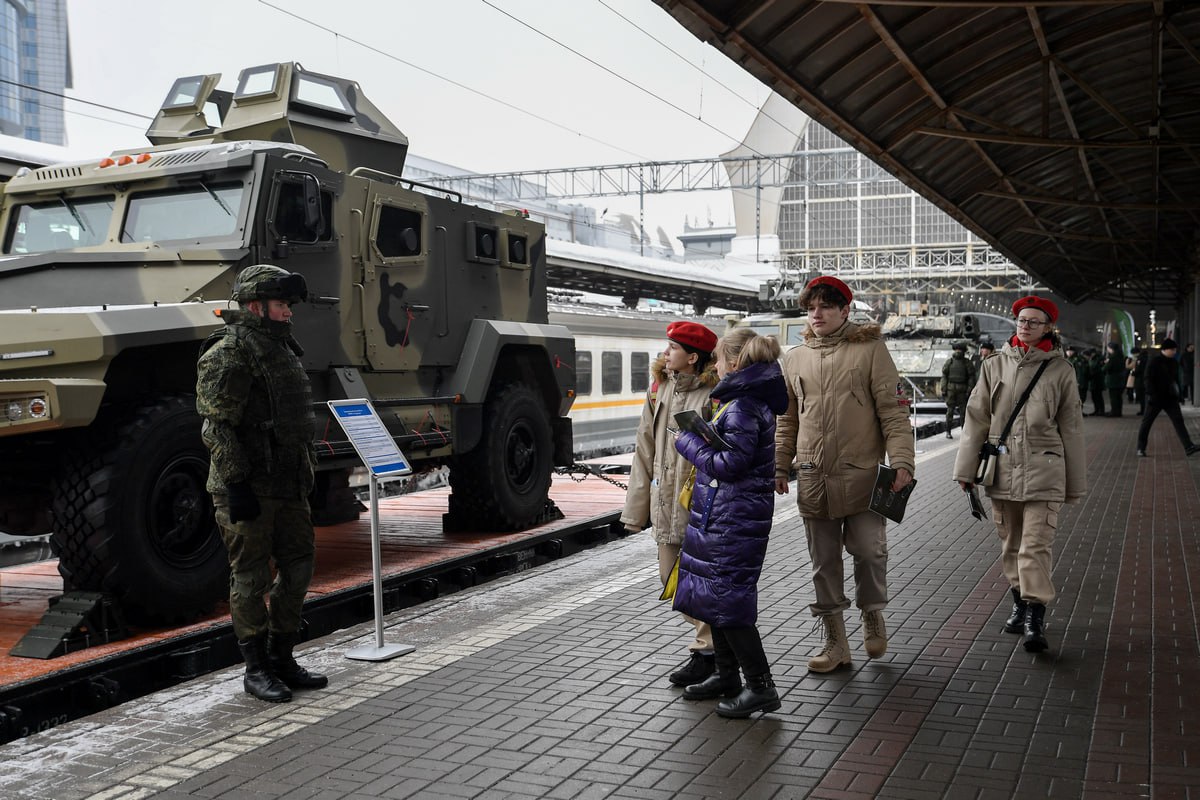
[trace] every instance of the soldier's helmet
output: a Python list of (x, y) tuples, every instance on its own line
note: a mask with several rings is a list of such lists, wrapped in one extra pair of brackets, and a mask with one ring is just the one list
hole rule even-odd
[(952, 350), (966, 353), (967, 349), (968, 349), (966, 343), (962, 342), (957, 342), (952, 346)]
[(232, 299), (240, 303), (256, 300), (280, 300), (290, 303), (302, 302), (307, 299), (308, 294), (305, 279), (299, 273), (291, 273), (277, 266), (261, 264), (247, 267), (240, 272), (233, 286)]

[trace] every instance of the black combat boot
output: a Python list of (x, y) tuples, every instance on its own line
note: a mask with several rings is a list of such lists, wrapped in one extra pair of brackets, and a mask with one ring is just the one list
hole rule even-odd
[(781, 702), (770, 674), (747, 676), (745, 687), (736, 698), (718, 703), (716, 711), (719, 716), (730, 718), (746, 718), (756, 712), (766, 713), (781, 708)]
[(684, 687), (700, 683), (715, 672), (715, 658), (713, 654), (706, 654), (693, 651), (689, 660), (682, 668), (672, 673), (669, 677), (670, 682), (675, 685)]
[(1029, 603), (1024, 623), (1025, 634), (1023, 644), (1025, 651), (1035, 653), (1045, 651), (1049, 646), (1044, 636), (1043, 627), (1044, 616), (1046, 608), (1044, 604), (1038, 603)]
[(1021, 598), (1019, 589), (1013, 586), (1011, 593), (1014, 601), (1011, 613), (1005, 624), (1004, 632), (1016, 634), (1021, 634), (1025, 629), (1025, 622), (1028, 604)]
[(713, 629), (713, 635), (715, 672), (703, 680), (685, 687), (683, 693), (684, 698), (690, 700), (707, 700), (722, 697), (730, 698), (735, 697), (741, 692), (742, 686), (737, 658), (722, 632), (718, 629)]
[(275, 676), (270, 670), (266, 653), (266, 636), (262, 635), (238, 643), (245, 663), (244, 691), (257, 698), (269, 702), (286, 702), (292, 700), (292, 694), (288, 687)]
[(278, 633), (271, 631), (268, 635), (268, 657), (271, 671), (291, 689), (313, 689), (326, 687), (328, 683), (327, 676), (310, 672), (298, 664), (292, 655), (292, 651), (298, 639), (297, 633)]

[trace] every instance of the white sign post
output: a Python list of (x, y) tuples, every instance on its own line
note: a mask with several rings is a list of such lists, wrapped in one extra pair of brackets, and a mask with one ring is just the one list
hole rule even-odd
[(411, 474), (412, 470), (368, 399), (328, 401), (328, 406), (366, 467), (370, 476), (370, 516), (375, 625), (375, 644), (353, 648), (346, 652), (347, 659), (383, 661), (414, 651), (415, 646), (403, 644), (385, 645), (383, 639), (383, 609), (380, 538), (378, 512), (378, 482)]

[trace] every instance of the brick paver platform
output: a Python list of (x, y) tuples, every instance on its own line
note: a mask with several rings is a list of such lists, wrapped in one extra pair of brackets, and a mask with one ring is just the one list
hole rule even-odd
[[(1186, 458), (1167, 422), (1156, 424), (1145, 460), (1133, 454), (1138, 417), (1087, 419), (1090, 492), (1084, 502), (1063, 511), (1055, 547), (1057, 599), (1047, 615), (1048, 654), (1028, 655), (1002, 626), (1009, 604), (993, 528), (967, 516), (965, 498), (949, 480), (955, 444), (942, 439), (922, 442), (915, 493), (904, 524), (890, 526), (889, 648), (882, 660), (866, 660), (857, 613), (848, 615), (853, 667), (820, 677), (805, 670), (821, 639), (808, 610), (812, 597), (802, 526), (790, 496), (779, 505), (761, 593), (760, 629), (784, 703), (779, 712), (743, 721), (718, 718), (711, 703), (686, 702), (665, 676), (685, 659), (685, 628), (658, 596), (653, 544), (644, 535), (394, 615), (386, 639), (418, 646), (412, 655), (381, 663), (347, 661), (344, 650), (374, 637), (371, 625), (305, 645), (304, 661), (331, 674), (331, 688), (273, 707), (242, 695), (238, 671), (229, 670), (0, 748), (0, 798), (484, 798), (1071, 798), (1200, 796), (1200, 655), (1194, 599), (1200, 589), (1200, 457)], [(1188, 413), (1189, 426), (1200, 440), (1196, 415)]]

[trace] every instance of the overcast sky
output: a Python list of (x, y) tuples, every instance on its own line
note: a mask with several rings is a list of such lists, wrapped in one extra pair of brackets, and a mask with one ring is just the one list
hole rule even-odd
[[(221, 72), (220, 88), (232, 90), (241, 68), (279, 61), (297, 61), (308, 70), (350, 78), (409, 137), (411, 152), (478, 172), (491, 172), (710, 157), (735, 147), (769, 93), (763, 85), (691, 34), (649, 0), (338, 0), (213, 0), (187, 4), (173, 0), (68, 0), (74, 83), (70, 96), (151, 117), (156, 112), (176, 76)], [(88, 156), (141, 144), (149, 120), (67, 101), (67, 132), (71, 150)], [(716, 224), (729, 224), (729, 206), (722, 198), (675, 195), (670, 201), (652, 201), (646, 226), (664, 225), (672, 235), (681, 231), (683, 213), (702, 217), (712, 205)], [(600, 203), (636, 209), (636, 198), (626, 203)]]

